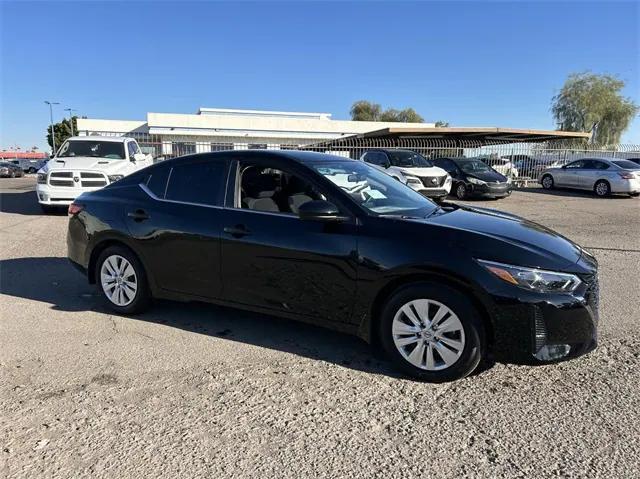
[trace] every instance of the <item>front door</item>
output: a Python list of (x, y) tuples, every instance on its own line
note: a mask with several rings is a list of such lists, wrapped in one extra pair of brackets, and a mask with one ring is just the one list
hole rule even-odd
[(349, 320), (356, 292), (357, 238), (355, 221), (340, 223), (327, 223), (300, 220), (296, 209), (307, 200), (328, 199), (317, 187), (310, 176), (302, 176), (282, 165), (279, 159), (264, 160), (238, 161), (231, 169), (238, 176), (232, 190), (227, 193), (227, 206), (222, 236), (222, 263), (223, 295), (226, 300), (255, 307), (325, 319), (336, 322), (345, 322)]

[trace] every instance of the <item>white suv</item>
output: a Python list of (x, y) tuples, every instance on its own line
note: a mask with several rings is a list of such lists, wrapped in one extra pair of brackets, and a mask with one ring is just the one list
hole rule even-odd
[(44, 212), (50, 211), (53, 207), (70, 205), (82, 192), (97, 190), (153, 163), (152, 157), (142, 153), (135, 139), (123, 137), (81, 136), (68, 138), (58, 150), (55, 157), (51, 158), (43, 168), (38, 171), (36, 188), (38, 200)]
[(415, 190), (428, 197), (441, 199), (447, 196), (451, 190), (452, 180), (446, 171), (436, 166), (429, 160), (418, 153), (411, 150), (395, 149), (373, 149), (364, 153), (360, 159), (385, 172)]

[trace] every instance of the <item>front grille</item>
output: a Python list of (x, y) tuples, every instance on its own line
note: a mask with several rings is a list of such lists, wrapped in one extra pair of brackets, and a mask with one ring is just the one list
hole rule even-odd
[(107, 185), (107, 180), (103, 173), (85, 172), (80, 172), (81, 184), (82, 187), (102, 187)]
[(51, 186), (70, 187), (74, 186), (73, 176), (73, 172), (50, 172), (49, 183)]
[(437, 177), (427, 176), (429, 177), (422, 177), (420, 178), (423, 183), (424, 187), (438, 187), (443, 185), (445, 181), (446, 177), (447, 176)]

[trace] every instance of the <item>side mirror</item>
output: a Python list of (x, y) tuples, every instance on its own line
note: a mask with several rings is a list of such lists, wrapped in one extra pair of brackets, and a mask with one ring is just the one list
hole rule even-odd
[(143, 161), (147, 159), (147, 155), (146, 155), (142, 153), (136, 153), (132, 156), (134, 157), (130, 160), (134, 161)]
[(298, 209), (298, 214), (301, 220), (327, 222), (340, 222), (345, 221), (349, 218), (340, 213), (339, 209), (333, 204), (324, 200), (312, 200), (314, 201), (309, 201), (301, 205)]
[(387, 160), (382, 166), (386, 169), (388, 169), (391, 165), (391, 163)]

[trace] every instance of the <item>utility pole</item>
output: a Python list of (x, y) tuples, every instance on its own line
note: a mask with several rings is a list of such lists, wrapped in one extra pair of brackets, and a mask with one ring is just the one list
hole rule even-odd
[(53, 122), (52, 107), (54, 105), (59, 105), (59, 102), (56, 102), (44, 101), (44, 103), (49, 105), (50, 113), (50, 124), (52, 141), (53, 155), (55, 155), (56, 151), (55, 137), (54, 130)]
[(67, 108), (63, 110), (69, 112), (69, 118), (71, 131), (71, 135), (73, 138), (74, 134), (73, 121), (73, 116), (72, 112), (78, 111), (76, 109), (68, 108)]

